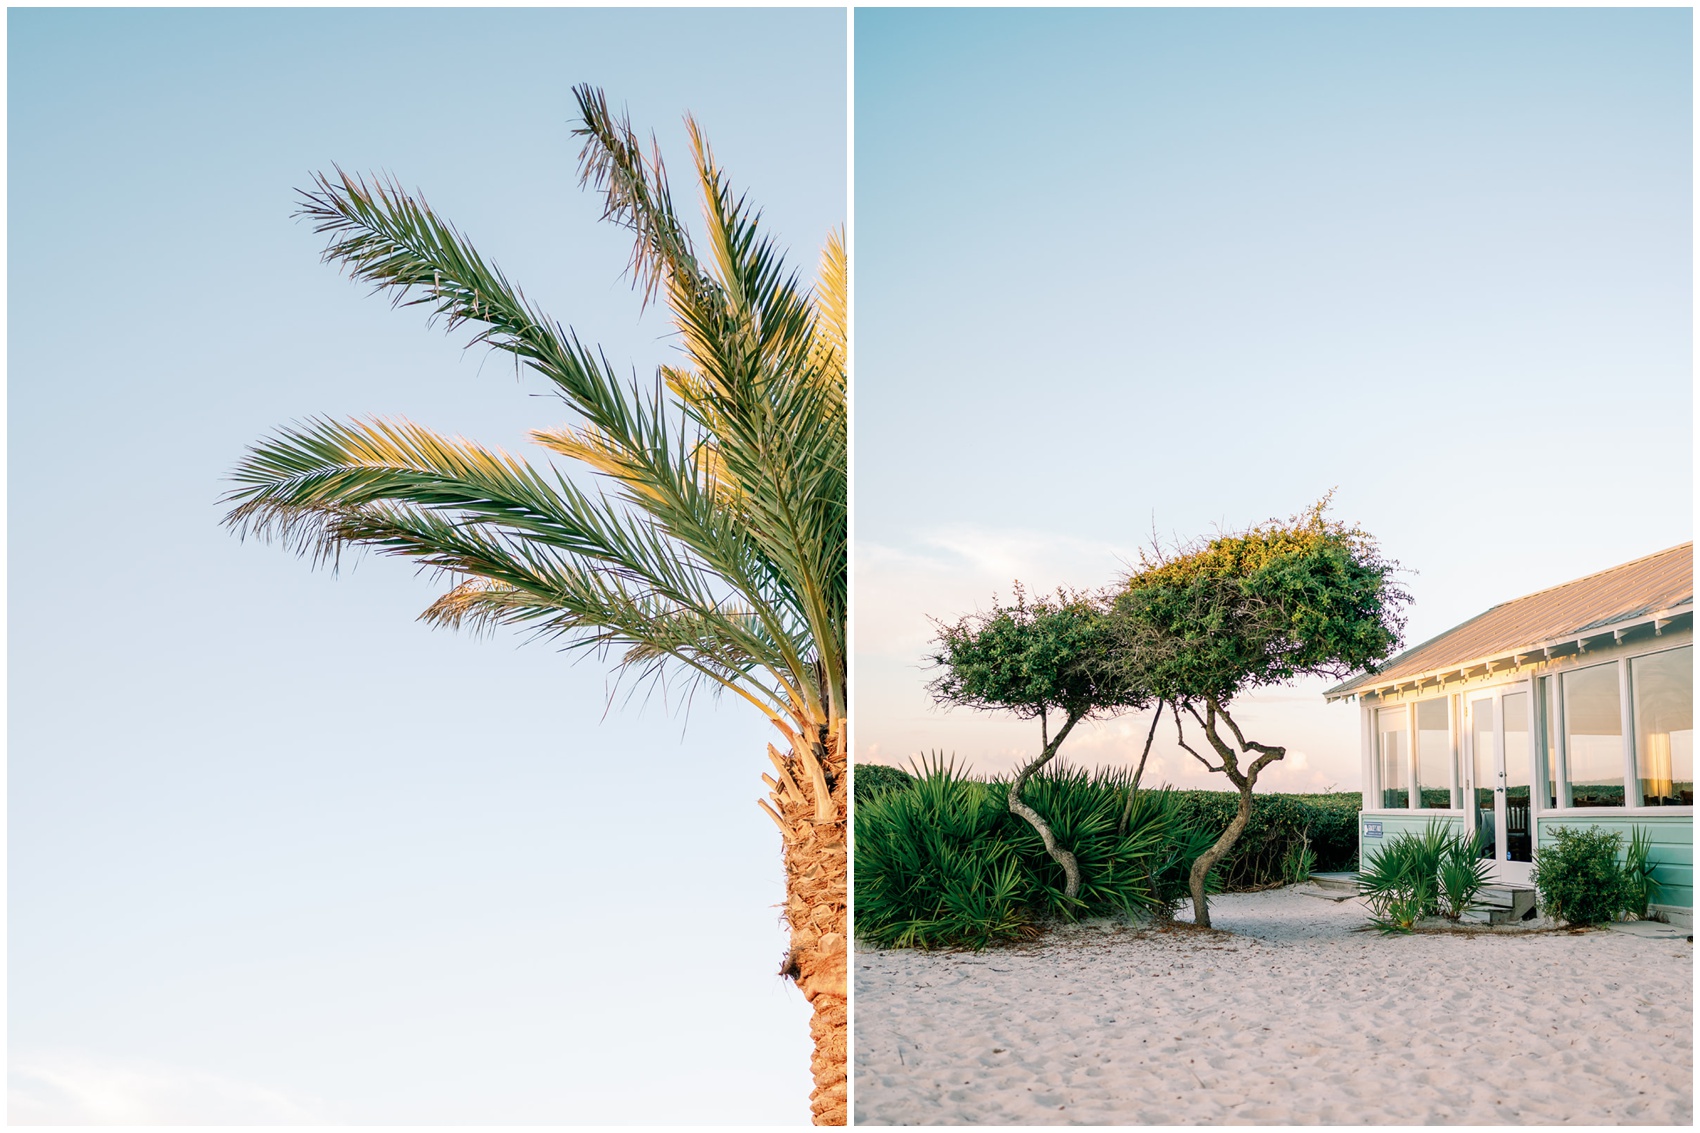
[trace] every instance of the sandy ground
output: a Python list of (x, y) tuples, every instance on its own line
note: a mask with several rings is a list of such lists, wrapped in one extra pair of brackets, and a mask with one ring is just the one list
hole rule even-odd
[(855, 958), (854, 1116), (870, 1124), (1693, 1124), (1692, 948), (1683, 936), (1648, 937), (1601, 929), (1543, 934), (1383, 936), (1358, 930), (1366, 916), (1357, 899), (1338, 904), (1291, 889), (1219, 897), (1211, 903), (1217, 933), (1190, 928), (1079, 927), (1038, 944), (966, 954), (859, 950)]

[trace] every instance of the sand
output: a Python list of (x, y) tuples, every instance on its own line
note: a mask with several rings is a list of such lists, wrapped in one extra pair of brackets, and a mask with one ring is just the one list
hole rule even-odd
[(1217, 897), (1211, 905), (1217, 933), (1180, 925), (1166, 930), (1107, 924), (1079, 927), (1036, 944), (971, 953), (858, 950), (855, 960), (854, 1116), (860, 1124), (1692, 1124), (1692, 945), (1680, 933), (1649, 937), (1602, 929), (1548, 933), (1385, 936), (1357, 930), (1366, 917), (1357, 899), (1337, 904), (1290, 889)]

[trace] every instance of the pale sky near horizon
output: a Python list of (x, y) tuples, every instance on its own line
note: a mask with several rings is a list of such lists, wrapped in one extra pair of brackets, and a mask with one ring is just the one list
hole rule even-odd
[[(1406, 569), (1412, 644), (1501, 602), (1692, 539), (1692, 15), (1684, 9), (1335, 9), (861, 10), (856, 15), (855, 756), (898, 765), (939, 749), (983, 771), (1002, 771), (1037, 752), (1037, 725), (932, 705), (924, 692), (931, 625), (986, 606), (1019, 578), (1034, 590), (1111, 584), (1156, 532), (1165, 542), (1295, 513), (1336, 487), (1334, 515), (1364, 525)], [(1357, 706), (1323, 704), (1320, 679), (1248, 698), (1240, 717), (1253, 737), (1290, 748), (1263, 783), (1271, 790), (1359, 789)], [(1149, 718), (1137, 714), (1075, 733), (1063, 754), (1086, 765), (1134, 762)], [(1165, 722), (1147, 780), (1223, 789), (1173, 744)]]
[(664, 312), (641, 308), (623, 273), (631, 245), (576, 182), (571, 85), (593, 81), (660, 138), (683, 212), (697, 216), (682, 114), (694, 112), (735, 184), (748, 189), (795, 266), (812, 279), (827, 231), (846, 221), (846, 18), (843, 10), (12, 10), (8, 12), (9, 1119), (15, 1123), (806, 1123), (809, 1011), (781, 978), (783, 876), (777, 834), (755, 805), (771, 729), (737, 702), (607, 704), (606, 667), (503, 632), (484, 639), (427, 629), (413, 619), (441, 589), (399, 561), (368, 557), (337, 577), (220, 527), (225, 477), (248, 443), (306, 415), (392, 414), (543, 458), (524, 433), (566, 419), (539, 379), (525, 377), (317, 262), (323, 240), (289, 214), (312, 170), (386, 171), (418, 189), (546, 309), (640, 376), (675, 354)]

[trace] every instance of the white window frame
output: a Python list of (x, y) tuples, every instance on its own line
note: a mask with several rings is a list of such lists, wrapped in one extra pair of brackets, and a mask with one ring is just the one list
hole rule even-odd
[(1440, 693), (1432, 696), (1418, 697), (1408, 701), (1410, 728), (1411, 767), (1410, 771), (1414, 797), (1420, 802), (1419, 766), (1417, 708), (1421, 704), (1436, 700), (1444, 700), (1447, 710), (1448, 757), (1449, 761), (1448, 784), (1451, 805), (1443, 808), (1430, 808), (1419, 806), (1412, 809), (1431, 815), (1464, 815), (1468, 813), (1462, 805), (1462, 781), (1460, 773), (1462, 750), (1459, 740), (1459, 722), (1458, 695), (1453, 693)]
[[(1368, 786), (1361, 812), (1390, 815), (1414, 815), (1420, 812), (1432, 816), (1463, 816), (1468, 812), (1462, 805), (1463, 782), (1460, 769), (1463, 752), (1460, 735), (1459, 693), (1440, 693), (1435, 695), (1408, 699), (1362, 701), (1363, 750), (1365, 754), (1364, 781)], [(1445, 808), (1427, 808), (1411, 804), (1404, 808), (1389, 808), (1383, 805), (1385, 786), (1382, 773), (1381, 731), (1377, 716), (1380, 711), (1398, 708), (1406, 713), (1407, 767), (1407, 803), (1420, 802), (1418, 768), (1416, 704), (1443, 698), (1448, 706), (1449, 782), (1452, 806)]]
[(1635, 728), (1632, 661), (1663, 653), (1695, 648), (1692, 641), (1657, 649), (1648, 649), (1630, 654), (1621, 658), (1620, 695), (1624, 698), (1622, 707), (1625, 732), (1626, 783), (1625, 790), (1626, 811), (1631, 789), (1635, 799), (1634, 811), (1638, 814), (1654, 815), (1661, 814), (1693, 814), (1693, 806), (1646, 806), (1641, 792)]
[[(1559, 809), (1545, 813), (1581, 817), (1609, 817), (1617, 815), (1631, 815), (1639, 817), (1693, 815), (1693, 806), (1646, 806), (1642, 803), (1636, 762), (1632, 679), (1630, 665), (1635, 658), (1694, 647), (1691, 640), (1669, 644), (1644, 642), (1642, 648), (1624, 652), (1613, 658), (1590, 664), (1570, 667), (1544, 675), (1558, 681), (1554, 705), (1558, 720), (1547, 725), (1554, 727), (1559, 776)], [(1618, 666), (1624, 784), (1624, 807), (1574, 807), (1569, 774), (1567, 731), (1564, 726), (1564, 696), (1561, 677), (1581, 670), (1604, 667), (1611, 664)]]

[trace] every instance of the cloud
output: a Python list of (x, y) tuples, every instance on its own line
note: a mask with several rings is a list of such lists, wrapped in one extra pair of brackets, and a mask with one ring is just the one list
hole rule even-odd
[(1020, 580), (1031, 593), (1047, 593), (1060, 585), (1099, 586), (1115, 582), (1135, 553), (1109, 544), (1025, 529), (996, 530), (953, 524), (922, 533), (904, 547), (858, 541), (855, 553), (855, 648), (859, 657), (880, 657), (900, 665), (920, 665), (935, 632), (930, 618), (949, 620), (988, 606), (995, 597), (1009, 599), (1013, 581)]
[(60, 1054), (14, 1057), (10, 1071), (7, 1122), (14, 1125), (181, 1124), (322, 1124), (327, 1121), (321, 1107), (265, 1085), (228, 1078), (206, 1070), (139, 1061), (124, 1061), (77, 1054)]

